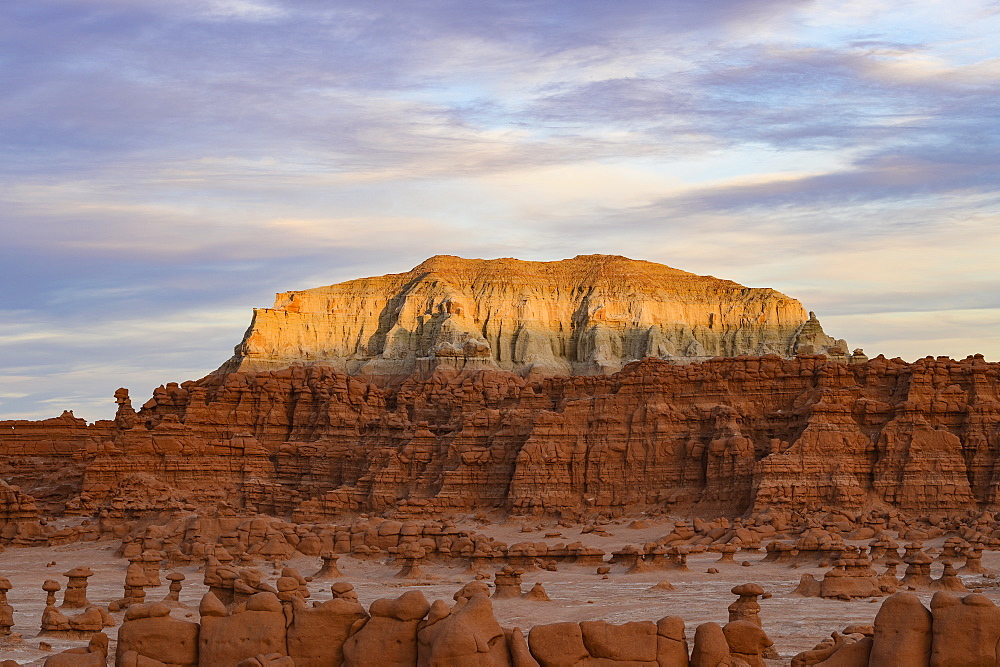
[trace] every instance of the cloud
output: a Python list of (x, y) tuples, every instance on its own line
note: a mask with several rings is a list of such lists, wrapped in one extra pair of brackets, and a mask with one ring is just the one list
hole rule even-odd
[(202, 10), (202, 15), (210, 19), (223, 20), (232, 19), (254, 21), (271, 21), (287, 15), (286, 11), (278, 5), (248, 0), (213, 0), (203, 7), (197, 7)]
[(0, 9), (0, 107), (1, 307), (0, 374), (6, 375), (0, 415), (37, 414), (73, 400), (107, 416), (109, 390), (130, 382), (144, 393), (166, 379), (198, 376), (222, 362), (246, 326), (250, 306), (268, 305), (274, 292), (407, 269), (434, 253), (554, 260), (583, 252), (620, 253), (781, 290), (805, 301), (869, 348), (963, 350), (989, 331), (994, 299), (1000, 141), (995, 133), (1000, 15), (976, 0), (949, 3), (792, 0), (515, 2), (256, 0), (179, 1), (55, 0), (43, 3), (8, 3)]
[[(825, 328), (845, 337), (850, 344), (864, 338), (868, 351), (891, 350), (890, 356), (899, 356), (910, 361), (927, 356), (949, 356), (958, 359), (979, 353), (994, 361), (1000, 358), (1000, 344), (990, 333), (1000, 327), (1000, 308), (983, 309), (953, 309), (929, 311), (876, 313), (824, 316), (822, 320)], [(914, 337), (914, 331), (920, 331), (919, 337)]]

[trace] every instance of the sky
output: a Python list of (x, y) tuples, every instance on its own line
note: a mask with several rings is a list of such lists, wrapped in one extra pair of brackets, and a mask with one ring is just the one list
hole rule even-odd
[(869, 353), (911, 360), (928, 355), (1000, 357), (1000, 9), (987, 0), (511, 0), (396, 0), (33, 0), (0, 4), (0, 395), (0, 418), (47, 418), (69, 409), (90, 420), (113, 416), (115, 388), (128, 387), (137, 406), (161, 383), (200, 378), (228, 359), (250, 321), (251, 308), (270, 306), (276, 293), (409, 269), (433, 254), (551, 260), (593, 253), (618, 254), (784, 292), (818, 313), (827, 332)]

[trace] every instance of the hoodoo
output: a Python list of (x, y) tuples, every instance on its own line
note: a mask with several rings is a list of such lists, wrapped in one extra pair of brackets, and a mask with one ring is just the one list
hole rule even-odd
[(846, 361), (848, 344), (825, 335), (817, 319), (796, 300), (769, 288), (748, 288), (731, 281), (697, 275), (655, 263), (607, 255), (589, 255), (553, 262), (467, 259), (436, 255), (406, 273), (354, 280), (325, 287), (277, 294), (273, 308), (255, 309), (252, 322), (233, 356), (219, 371), (254, 372), (284, 368), (294, 364), (323, 364), (382, 385), (441, 367), (460, 370), (496, 369), (534, 377), (611, 374), (630, 361), (652, 356), (686, 363), (719, 356), (818, 353)]

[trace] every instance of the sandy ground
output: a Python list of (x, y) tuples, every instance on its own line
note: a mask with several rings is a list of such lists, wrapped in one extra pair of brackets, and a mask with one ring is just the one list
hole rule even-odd
[[(717, 563), (718, 553), (702, 553), (688, 557), (689, 572), (674, 571), (626, 574), (623, 567), (613, 567), (607, 580), (596, 574), (594, 567), (560, 565), (558, 572), (538, 571), (523, 575), (524, 592), (535, 582), (541, 582), (552, 601), (496, 600), (493, 605), (500, 624), (527, 629), (536, 624), (601, 619), (616, 623), (637, 620), (655, 620), (670, 615), (679, 615), (686, 621), (689, 641), (699, 623), (713, 621), (723, 624), (728, 620), (727, 606), (737, 598), (729, 590), (735, 585), (747, 582), (760, 583), (773, 597), (761, 600), (763, 625), (783, 660), (773, 664), (786, 664), (795, 653), (811, 648), (821, 639), (851, 623), (871, 623), (880, 605), (875, 601), (844, 602), (791, 595), (802, 574), (810, 573), (820, 579), (827, 568), (799, 567), (761, 562), (765, 552), (735, 554), (737, 562), (750, 561), (750, 566)], [(14, 585), (7, 598), (15, 610), (15, 636), (0, 641), (0, 659), (13, 659), (22, 664), (37, 664), (52, 652), (39, 651), (39, 641), (49, 642), (54, 652), (87, 643), (80, 640), (37, 638), (45, 596), (40, 587), (45, 579), (55, 579), (65, 588), (66, 580), (62, 573), (82, 564), (96, 572), (89, 580), (88, 599), (104, 606), (121, 595), (127, 561), (113, 556), (118, 542), (98, 542), (46, 548), (8, 549), (0, 555), (0, 573)], [(366, 607), (377, 598), (396, 597), (411, 588), (419, 588), (429, 600), (444, 599), (450, 602), (455, 591), (475, 577), (462, 566), (426, 565), (427, 581), (396, 580), (399, 565), (342, 556), (338, 565)], [(663, 536), (669, 529), (652, 521), (648, 529), (631, 529), (625, 523), (607, 526), (609, 537), (580, 533), (580, 529), (549, 525), (522, 534), (522, 523), (484, 526), (464, 525), (512, 544), (521, 541), (557, 543), (580, 541), (603, 548), (609, 554), (627, 544), (640, 544)], [(187, 576), (180, 599), (191, 609), (174, 609), (173, 616), (197, 621), (197, 605), (206, 590), (199, 565), (177, 569)], [(300, 555), (288, 563), (306, 577), (319, 569), (320, 559)], [(311, 584), (312, 600), (330, 600), (330, 582)], [(984, 567), (1000, 572), (1000, 553), (985, 553)], [(165, 578), (162, 587), (147, 590), (146, 601), (158, 601), (168, 593)], [(649, 591), (650, 587), (665, 579), (674, 584), (674, 591)], [(980, 575), (962, 577), (970, 588), (987, 583)], [(1000, 589), (986, 587), (985, 594), (1000, 604)], [(277, 577), (270, 565), (260, 568), (273, 584)], [(932, 575), (939, 576), (943, 565), (935, 563)], [(917, 592), (926, 603), (933, 592)], [(543, 538), (543, 534), (559, 532), (562, 537)], [(718, 567), (719, 574), (707, 574), (709, 567)], [(925, 544), (939, 547), (943, 538)], [(116, 628), (106, 630), (114, 642)], [(120, 624), (122, 613), (113, 615)]]

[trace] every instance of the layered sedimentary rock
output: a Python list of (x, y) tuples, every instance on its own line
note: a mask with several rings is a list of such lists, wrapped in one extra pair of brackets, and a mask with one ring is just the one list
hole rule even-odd
[(259, 310), (235, 357), (204, 379), (159, 387), (137, 412), (125, 388), (116, 392), (117, 417), (90, 425), (70, 413), (42, 422), (0, 422), (0, 540), (24, 545), (53, 537), (38, 533), (42, 514), (137, 516), (150, 512), (225, 505), (317, 521), (347, 512), (443, 513), (471, 509), (579, 514), (653, 507), (730, 515), (776, 508), (807, 510), (823, 507), (952, 511), (1000, 505), (1000, 367), (977, 356), (960, 361), (928, 358), (913, 363), (851, 355), (790, 297), (651, 263), (598, 255), (548, 263), (434, 257), (410, 272), (279, 295), (274, 309)]
[[(431, 513), (477, 508), (521, 512), (605, 512), (653, 506), (725, 514), (786, 509), (895, 507), (910, 512), (997, 508), (1000, 477), (1000, 366), (974, 356), (961, 361), (927, 358), (911, 364), (879, 357), (861, 364), (840, 364), (818, 354), (789, 359), (773, 356), (725, 358), (684, 366), (653, 358), (629, 364), (616, 375), (532, 378), (502, 371), (442, 369), (383, 388), (326, 366), (308, 366), (256, 373), (213, 374), (199, 381), (165, 385), (137, 413), (124, 390), (115, 395), (120, 407), (116, 420), (87, 425), (69, 417), (32, 423), (0, 423), (0, 454), (4, 477), (20, 482), (0, 495), (0, 534), (16, 538), (39, 512), (135, 516), (145, 512), (225, 504), (314, 520), (357, 511)], [(49, 472), (60, 465), (76, 472), (54, 486)]]
[(687, 361), (744, 354), (826, 353), (847, 360), (847, 345), (826, 335), (813, 314), (808, 315), (799, 302), (771, 289), (748, 288), (731, 281), (692, 274), (658, 264), (615, 256), (591, 255), (553, 262), (531, 262), (512, 259), (482, 260), (436, 255), (407, 273), (354, 280), (330, 286), (278, 294), (273, 308), (255, 310), (252, 322), (234, 356), (221, 370), (251, 372), (284, 368), (293, 364), (318, 363), (383, 384), (436, 368), (505, 370), (530, 376), (587, 375), (617, 372), (629, 361), (650, 357)]

